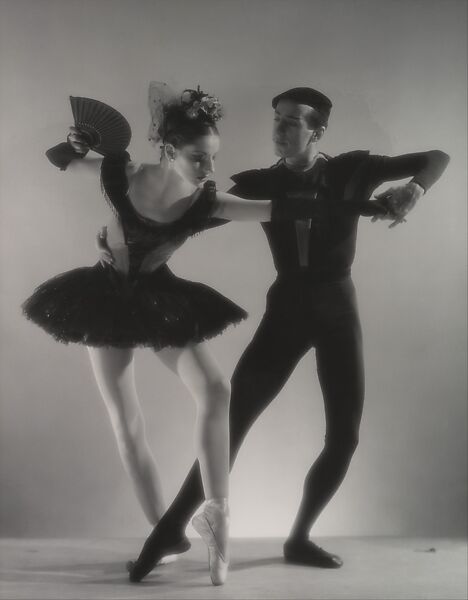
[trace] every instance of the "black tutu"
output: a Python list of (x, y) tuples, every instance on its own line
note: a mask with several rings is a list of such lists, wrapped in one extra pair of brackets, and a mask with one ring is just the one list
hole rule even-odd
[(220, 334), (226, 327), (239, 322), (247, 317), (247, 313), (230, 300), (206, 285), (176, 277), (165, 264), (152, 273), (140, 274), (132, 280), (120, 274), (111, 267), (98, 264), (91, 267), (78, 268), (59, 275), (41, 284), (22, 306), (25, 316), (38, 325), (58, 341), (65, 343), (79, 343), (96, 347), (116, 347), (121, 348), (150, 347), (157, 350), (167, 347), (182, 347), (191, 342), (198, 343)]

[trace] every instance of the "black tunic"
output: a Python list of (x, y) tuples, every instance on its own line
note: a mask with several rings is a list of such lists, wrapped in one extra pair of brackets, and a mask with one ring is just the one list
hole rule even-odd
[[(232, 177), (235, 185), (230, 192), (245, 198), (284, 198), (285, 192), (296, 190), (316, 191), (325, 201), (329, 198), (341, 202), (369, 199), (374, 189), (384, 182), (410, 177), (426, 190), (436, 181), (447, 164), (448, 156), (440, 151), (409, 154), (396, 157), (371, 155), (366, 151), (355, 151), (331, 158), (321, 154), (311, 170), (304, 172), (295, 172), (286, 167), (282, 161), (269, 168), (241, 172)], [(299, 254), (297, 226), (291, 221), (261, 223), (268, 239), (276, 269), (280, 277), (299, 276), (310, 282), (332, 281), (349, 275), (355, 254), (358, 216), (336, 215), (311, 224), (308, 245), (307, 265), (302, 266)]]

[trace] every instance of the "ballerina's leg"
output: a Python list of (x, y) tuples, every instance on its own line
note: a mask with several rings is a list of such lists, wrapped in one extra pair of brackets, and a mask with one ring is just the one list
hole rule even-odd
[(195, 528), (208, 546), (210, 573), (213, 585), (221, 585), (226, 580), (228, 565), (228, 539), (229, 517), (228, 499), (229, 487), (229, 416), (230, 384), (224, 376), (214, 358), (210, 353), (206, 344), (189, 345), (182, 349), (167, 349), (159, 353), (161, 360), (172, 370), (177, 373), (195, 400), (197, 407), (197, 414), (195, 426), (195, 441), (206, 502), (202, 514), (196, 516), (192, 522)]
[(150, 449), (146, 438), (144, 421), (135, 386), (133, 353), (133, 349), (103, 348), (88, 348), (91, 362), (98, 386), (108, 412), (121, 458), (125, 468), (133, 483), (137, 497), (150, 524), (154, 525), (158, 523), (165, 510), (165, 506), (161, 483), (153, 456)]
[(172, 348), (159, 351), (158, 356), (162, 362), (178, 375), (196, 402), (197, 410), (194, 435), (196, 451), (200, 464), (202, 480), (206, 499), (227, 498), (229, 483), (229, 426), (228, 419), (229, 415), (230, 383), (224, 376), (215, 360), (208, 350), (205, 343), (188, 346), (184, 348)]

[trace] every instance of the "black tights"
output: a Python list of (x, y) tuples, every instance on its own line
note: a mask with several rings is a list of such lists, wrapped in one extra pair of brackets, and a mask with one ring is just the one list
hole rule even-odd
[[(267, 309), (257, 332), (238, 363), (232, 378), (232, 392), (230, 410), (231, 466), (234, 462), (243, 440), (255, 420), (278, 394), (302, 357), (310, 348), (315, 346), (318, 373), (325, 405), (326, 431), (324, 448), (306, 476), (301, 504), (291, 534), (294, 539), (307, 539), (311, 527), (344, 478), (357, 444), (364, 397), (364, 381), (361, 332), (353, 285), (350, 278), (339, 282), (312, 285), (274, 284), (268, 295)], [(160, 522), (160, 527), (183, 532), (191, 516), (204, 499), (199, 467), (196, 461), (177, 496)]]

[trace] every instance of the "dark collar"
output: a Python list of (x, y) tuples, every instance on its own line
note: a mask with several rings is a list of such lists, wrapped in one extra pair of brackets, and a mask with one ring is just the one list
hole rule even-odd
[(313, 163), (308, 169), (302, 170), (295, 170), (287, 166), (287, 165), (284, 159), (279, 160), (276, 166), (280, 166), (284, 169), (292, 173), (297, 174), (302, 174), (306, 176), (312, 172), (316, 167), (319, 164), (329, 160), (329, 156), (319, 152), (316, 158)]

